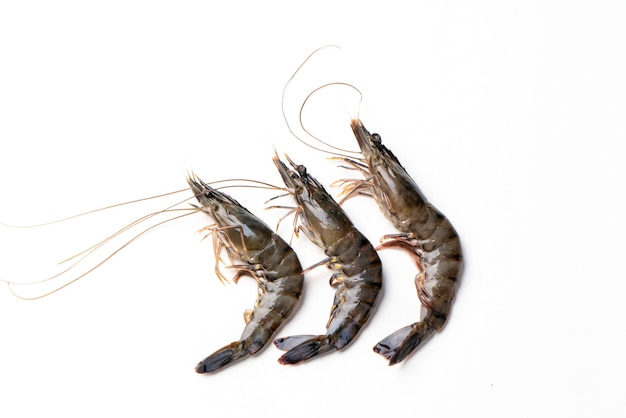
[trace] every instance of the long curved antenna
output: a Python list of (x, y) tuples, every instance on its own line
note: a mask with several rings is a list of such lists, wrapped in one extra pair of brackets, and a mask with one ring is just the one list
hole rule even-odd
[(176, 206), (185, 202), (192, 198), (188, 198), (184, 200), (176, 203), (166, 208), (143, 216), (133, 221), (99, 242), (88, 248), (66, 259), (59, 262), (58, 264), (62, 264), (67, 262), (84, 254), (85, 256), (99, 248), (116, 237), (129, 230), (144, 221), (149, 219), (162, 213), (170, 212), (178, 210), (186, 210), (184, 209), (172, 209)]
[(328, 48), (335, 48), (340, 49), (340, 47), (336, 45), (326, 45), (316, 49), (307, 56), (307, 57), (297, 68), (291, 76), (287, 81), (283, 89), (281, 101), (281, 105), (282, 113), (288, 128), (292, 134), (296, 135), (292, 130), (290, 124), (288, 123), (284, 108), (285, 97), (287, 89), (295, 77), (306, 63), (312, 58), (312, 56), (319, 52), (320, 50)]
[[(307, 146), (315, 150), (340, 156), (347, 156), (343, 154), (318, 147), (306, 141), (301, 137), (295, 133), (288, 120), (285, 110), (285, 98), (287, 90), (293, 80), (302, 68), (311, 58), (314, 55), (323, 49), (331, 47), (340, 48), (335, 45), (328, 45), (319, 48), (313, 51), (298, 67), (286, 83), (283, 89), (281, 100), (281, 111), (286, 125), (289, 131), (294, 137)], [(300, 126), (306, 134), (315, 140), (330, 148), (340, 152), (352, 154), (359, 154), (359, 152), (338, 147), (324, 141), (312, 134), (309, 130), (305, 128), (302, 120), (303, 110), (306, 104), (313, 94), (326, 87), (334, 85), (342, 85), (350, 87), (357, 91), (360, 95), (359, 108), (363, 98), (363, 95), (361, 91), (353, 85), (345, 82), (332, 82), (319, 87), (312, 91), (306, 98), (302, 104), (299, 114), (299, 120)]]
[[(167, 208), (149, 214), (135, 220), (99, 242), (84, 250), (68, 258), (57, 263), (60, 265), (66, 263), (73, 259), (80, 258), (60, 272), (54, 275), (44, 279), (25, 282), (14, 282), (10, 280), (0, 279), (0, 282), (4, 282), (8, 285), (14, 285), (16, 286), (41, 284), (52, 280), (59, 277), (68, 272), (84, 260), (91, 254), (111, 240), (129, 230), (133, 227), (150, 218), (162, 213), (188, 210), (194, 212), (173, 218), (171, 219), (176, 219), (180, 217), (189, 215), (197, 211), (197, 209), (171, 209), (182, 202), (180, 202)], [(168, 221), (164, 221), (159, 224), (167, 222)], [(128, 244), (127, 242), (122, 248)], [(98, 265), (102, 265), (101, 261)]]
[(254, 184), (252, 185), (234, 185), (217, 187), (214, 189), (218, 190), (226, 188), (256, 188), (274, 190), (286, 190), (285, 187), (279, 186), (269, 183), (261, 181), (249, 179), (240, 178), (228, 179), (214, 181), (205, 183), (210, 185), (227, 182), (244, 182)]
[[(360, 154), (360, 151), (356, 151), (344, 149), (333, 145), (324, 141), (311, 133), (309, 129), (305, 128), (303, 118), (304, 109), (307, 103), (314, 94), (323, 89), (333, 85), (346, 86), (351, 88), (357, 92), (360, 96), (359, 101), (359, 110), (362, 103), (363, 97), (363, 93), (355, 86), (349, 83), (343, 82), (331, 82), (318, 87), (309, 93), (302, 103), (299, 114), (299, 122), (301, 127), (304, 132), (312, 138), (321, 143), (335, 150), (347, 153), (354, 154)], [(346, 157), (353, 158), (339, 153), (329, 152), (336, 155)], [(360, 112), (360, 109), (357, 113), (357, 119)]]
[[(29, 285), (42, 283), (56, 277), (60, 276), (63, 272), (45, 280), (32, 283), (20, 283), (6, 282), (9, 289), (13, 295), (20, 299), (27, 300), (35, 300), (43, 298), (53, 294), (65, 288), (81, 279), (96, 269), (109, 260), (127, 246), (134, 241), (149, 231), (163, 224), (196, 213), (192, 212), (177, 216), (160, 222), (145, 229), (137, 234), (101, 261), (91, 268), (68, 282), (44, 294), (33, 297), (27, 297), (17, 294), (13, 286)], [(86, 255), (69, 268), (64, 271), (66, 272), (77, 264), (89, 254)]]
[(51, 225), (57, 223), (73, 219), (87, 215), (110, 209), (117, 207), (149, 200), (167, 196), (187, 191), (190, 189), (186, 188), (171, 192), (139, 199), (129, 201), (115, 204), (100, 208), (91, 210), (81, 213), (73, 215), (60, 219), (43, 223), (28, 225), (14, 225), (1, 222), (0, 221), (0, 225), (12, 228), (32, 228)]
[(334, 47), (333, 48), (341, 49), (336, 45), (326, 45), (318, 48), (308, 55), (306, 59), (300, 64), (291, 76), (287, 81), (284, 86), (281, 98), (281, 111), (286, 125), (290, 133), (297, 139), (301, 142), (309, 147), (317, 150), (323, 152), (328, 152), (328, 151), (314, 146), (306, 141), (297, 134), (296, 134), (288, 120), (285, 110), (285, 99), (287, 90), (293, 80), (307, 62), (317, 53), (323, 49)]

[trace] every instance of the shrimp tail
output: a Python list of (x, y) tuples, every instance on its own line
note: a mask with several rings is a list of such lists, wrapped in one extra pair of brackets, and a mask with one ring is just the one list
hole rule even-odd
[(396, 331), (382, 340), (374, 347), (374, 351), (389, 360), (390, 366), (398, 363), (402, 361), (432, 336), (436, 330), (432, 325), (425, 321), (421, 321), (402, 328)]
[(315, 356), (323, 354), (331, 350), (335, 349), (335, 345), (331, 343), (329, 336), (325, 335), (312, 336), (310, 335), (300, 335), (284, 338), (280, 338), (274, 341), (275, 345), (282, 350), (288, 350), (285, 354), (278, 359), (279, 363), (284, 365), (289, 364), (297, 364), (307, 360)]
[(215, 372), (240, 360), (241, 360), (251, 354), (250, 353), (243, 341), (236, 341), (218, 350), (200, 362), (196, 367), (196, 373), (210, 373)]

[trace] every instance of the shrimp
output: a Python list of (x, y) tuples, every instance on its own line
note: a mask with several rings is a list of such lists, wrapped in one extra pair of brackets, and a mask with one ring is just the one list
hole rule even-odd
[(323, 249), (328, 257), (312, 267), (324, 264), (336, 271), (330, 279), (330, 286), (336, 289), (334, 301), (325, 335), (300, 335), (281, 338), (274, 341), (275, 345), (286, 352), (278, 361), (282, 364), (296, 364), (334, 349), (341, 350), (351, 343), (368, 320), (377, 304), (382, 286), (382, 266), (376, 250), (369, 242), (354, 226), (346, 214), (327, 192), (321, 184), (309, 174), (303, 165), (296, 165), (287, 157), (289, 162), (295, 170), (291, 170), (275, 155), (273, 160), (285, 184), (297, 202), (295, 222), (300, 219), (301, 225), (293, 231), (297, 234), (300, 230), (314, 243)]
[(358, 195), (364, 195), (374, 198), (380, 209), (400, 232), (399, 234), (385, 235), (379, 248), (400, 248), (409, 252), (416, 263), (419, 271), (415, 279), (418, 297), (422, 305), (421, 317), (419, 321), (400, 329), (383, 339), (374, 347), (374, 351), (388, 359), (390, 365), (399, 363), (431, 337), (435, 331), (441, 331), (449, 316), (452, 302), (459, 284), (459, 279), (462, 268), (462, 252), (459, 237), (449, 220), (431, 204), (425, 198), (416, 184), (392, 152), (382, 144), (380, 135), (369, 133), (358, 118), (351, 121), (351, 127), (359, 145), (363, 158), (358, 161), (348, 158), (337, 158), (350, 164), (365, 175), (365, 180), (343, 179), (345, 199)]
[(237, 270), (233, 278), (235, 284), (241, 275), (249, 275), (256, 279), (259, 289), (254, 309), (247, 310), (244, 314), (246, 325), (240, 339), (218, 350), (200, 362), (195, 369), (199, 373), (215, 372), (261, 350), (274, 335), (278, 329), (291, 315), (299, 305), (303, 284), (303, 273), (301, 265), (295, 252), (284, 240), (259, 219), (226, 194), (213, 188), (194, 175), (190, 175), (187, 180), (203, 210), (215, 220), (215, 224), (204, 229), (209, 230), (212, 234), (216, 259), (216, 272), (221, 281), (227, 280), (219, 270), (219, 255), (222, 249), (226, 250), (230, 260), (242, 260), (243, 264), (233, 265)]

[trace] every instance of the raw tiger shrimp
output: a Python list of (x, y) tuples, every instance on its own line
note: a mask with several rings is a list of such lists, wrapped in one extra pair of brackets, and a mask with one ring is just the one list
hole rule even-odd
[(309, 174), (303, 165), (297, 165), (287, 158), (294, 170), (290, 170), (275, 153), (273, 161), (278, 169), (285, 184), (297, 202), (295, 222), (300, 218), (301, 224), (294, 232), (301, 231), (314, 243), (323, 249), (328, 257), (312, 267), (324, 264), (337, 271), (330, 278), (330, 285), (336, 289), (334, 301), (325, 335), (303, 335), (291, 336), (275, 340), (275, 345), (286, 352), (278, 361), (282, 364), (296, 364), (334, 349), (341, 350), (351, 343), (368, 320), (378, 300), (382, 285), (382, 267), (381, 262), (374, 248), (364, 236), (356, 229), (345, 213), (326, 191), (320, 183)]
[(297, 255), (289, 245), (263, 222), (226, 194), (213, 188), (192, 174), (187, 180), (203, 210), (215, 220), (215, 225), (205, 228), (212, 233), (216, 263), (216, 273), (221, 280), (227, 280), (219, 270), (219, 255), (222, 249), (226, 250), (230, 260), (242, 260), (243, 264), (233, 265), (237, 270), (233, 278), (236, 283), (241, 275), (249, 275), (256, 279), (259, 289), (254, 309), (247, 310), (244, 314), (246, 325), (240, 339), (218, 350), (200, 362), (195, 369), (199, 373), (215, 372), (261, 350), (272, 338), (277, 330), (291, 315), (299, 305), (303, 284), (303, 271)]
[(431, 204), (425, 198), (416, 184), (392, 152), (382, 144), (380, 134), (370, 134), (359, 119), (352, 119), (351, 126), (362, 153), (363, 159), (335, 158), (347, 162), (364, 174), (365, 180), (341, 179), (344, 184), (345, 199), (358, 195), (364, 195), (374, 198), (380, 209), (401, 233), (384, 236), (379, 248), (400, 248), (409, 252), (417, 265), (419, 272), (415, 278), (418, 296), (422, 306), (421, 317), (419, 321), (398, 330), (382, 340), (374, 347), (374, 351), (388, 359), (390, 365), (399, 363), (431, 337), (435, 331), (441, 331), (447, 321), (457, 288), (462, 267), (462, 252), (459, 237), (449, 220)]

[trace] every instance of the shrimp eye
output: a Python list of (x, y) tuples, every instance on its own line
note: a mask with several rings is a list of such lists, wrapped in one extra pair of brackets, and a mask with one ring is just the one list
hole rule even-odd
[(306, 167), (302, 165), (298, 165), (296, 168), (296, 169), (301, 176), (304, 175), (306, 175), (307, 171)]
[(375, 133), (371, 135), (371, 138), (374, 143), (380, 144), (381, 142), (381, 136), (377, 133)]
[(299, 175), (297, 173), (293, 172), (292, 172), (290, 176), (293, 179), (298, 179), (299, 177)]

